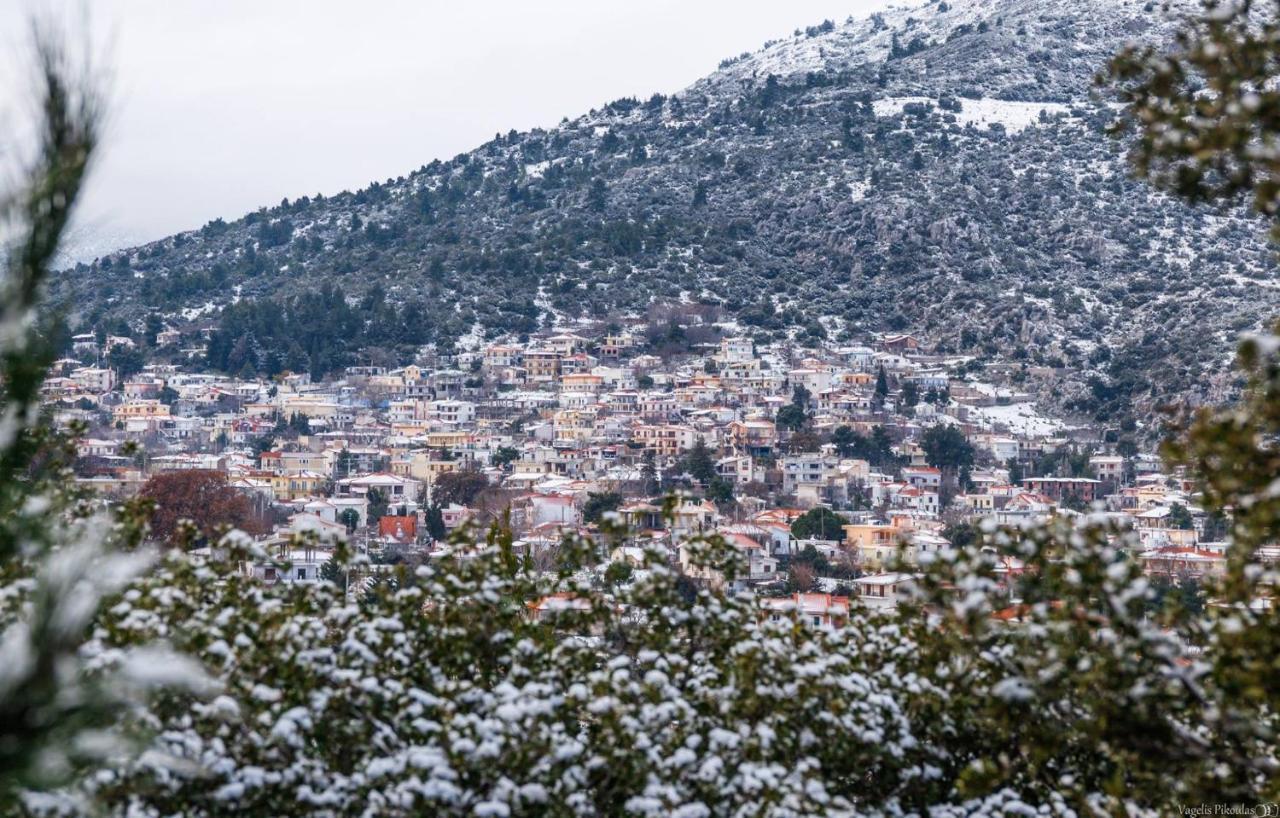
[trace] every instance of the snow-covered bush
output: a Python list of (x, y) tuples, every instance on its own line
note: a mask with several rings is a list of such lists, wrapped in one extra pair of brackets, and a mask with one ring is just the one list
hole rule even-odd
[(153, 557), (137, 550), (140, 517), (128, 514), (110, 515), (82, 501), (67, 488), (74, 449), (68, 436), (53, 432), (40, 416), (40, 390), (56, 349), (50, 338), (56, 325), (36, 310), (50, 266), (80, 190), (97, 136), (98, 117), (93, 90), (78, 82), (55, 38), (43, 35), (37, 42), (36, 85), (40, 113), (30, 163), (16, 171), (17, 186), (0, 192), (0, 440), (0, 813), (12, 815), (20, 788), (66, 781), (84, 766), (97, 764), (128, 747), (127, 737), (117, 729), (119, 712), (145, 703), (150, 692), (162, 687), (205, 688), (209, 682), (195, 662), (165, 651), (159, 644), (138, 642), (125, 651), (85, 645), (102, 599), (117, 593), (151, 563)]
[[(1031, 807), (1059, 814), (1160, 810), (1208, 799), (1255, 800), (1274, 787), (1274, 714), (1215, 682), (1212, 635), (1236, 622), (1205, 626), (1173, 612), (1159, 624), (1146, 616), (1148, 587), (1122, 533), (1099, 522), (1078, 526), (1063, 520), (1045, 528), (987, 531), (983, 546), (944, 553), (926, 568), (917, 603), (891, 614), (856, 609), (845, 627), (816, 627), (796, 619), (766, 622), (754, 596), (704, 589), (689, 601), (660, 553), (627, 584), (604, 591), (585, 569), (603, 549), (586, 542), (566, 542), (555, 575), (535, 574), (498, 529), (453, 557), (416, 569), (355, 602), (333, 584), (268, 585), (234, 571), (249, 542), (233, 536), (217, 560), (174, 554), (123, 595), (101, 620), (101, 644), (114, 648), (163, 640), (200, 659), (223, 690), (216, 698), (166, 697), (130, 725), (155, 736), (142, 758), (101, 772), (85, 786), (115, 812), (146, 815), (739, 815), (1016, 813)], [(734, 558), (722, 542), (702, 542), (702, 558), (733, 576)], [(1025, 564), (1012, 607), (1002, 572), (1011, 557)], [(1242, 744), (1231, 726), (1248, 721), (1256, 741)], [(557, 598), (533, 616), (528, 603)]]

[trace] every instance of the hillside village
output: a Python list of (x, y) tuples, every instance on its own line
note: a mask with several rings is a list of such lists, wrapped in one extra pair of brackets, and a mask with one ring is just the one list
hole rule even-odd
[[(903, 334), (870, 336), (861, 346), (757, 344), (728, 327), (686, 354), (658, 356), (640, 328), (611, 324), (557, 330), (444, 355), (427, 350), (410, 366), (350, 366), (341, 379), (314, 383), (306, 373), (243, 379), (202, 371), (198, 364), (152, 363), (125, 377), (95, 361), (116, 360), (138, 341), (125, 336), (77, 336), (43, 389), (61, 424), (84, 424), (76, 466), (78, 484), (110, 502), (144, 493), (164, 505), (163, 484), (180, 474), (212, 476), (220, 488), (245, 498), (235, 516), (202, 522), (234, 525), (254, 534), (272, 558), (243, 566), (244, 571), (275, 582), (315, 582), (325, 575), (336, 539), (349, 538), (368, 559), (353, 586), (369, 585), (390, 565), (428, 561), (448, 548), (448, 533), (466, 525), (509, 525), (519, 549), (538, 561), (569, 535), (597, 535), (602, 521), (624, 524), (629, 534), (609, 550), (608, 562), (638, 567), (645, 545), (659, 545), (692, 582), (721, 583), (723, 578), (690, 565), (682, 544), (694, 535), (718, 534), (745, 556), (746, 573), (737, 581), (827, 622), (855, 598), (874, 606), (893, 605), (919, 561), (953, 544), (969, 543), (976, 525), (1037, 522), (1056, 514), (1102, 513), (1137, 531), (1145, 570), (1172, 583), (1189, 583), (1225, 568), (1224, 524), (1199, 510), (1190, 482), (1163, 470), (1159, 457), (1138, 451), (1131, 430), (1072, 425), (1038, 414), (1031, 395), (1012, 388), (1007, 368), (930, 352), (927, 340)], [(154, 342), (160, 348), (185, 343), (177, 330), (161, 329)], [(1021, 566), (1007, 559), (1005, 577), (1015, 581)]]

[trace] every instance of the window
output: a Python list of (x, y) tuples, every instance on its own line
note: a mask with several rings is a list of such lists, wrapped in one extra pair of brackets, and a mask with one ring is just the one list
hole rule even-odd
[(297, 572), (297, 579), (301, 580), (305, 580), (307, 577), (307, 572), (305, 568), (298, 568), (296, 574)]
[(813, 626), (817, 626), (821, 625), (821, 616), (815, 615), (811, 617)]

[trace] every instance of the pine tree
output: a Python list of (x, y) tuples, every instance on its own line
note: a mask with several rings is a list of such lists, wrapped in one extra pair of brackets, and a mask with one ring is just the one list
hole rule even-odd
[(432, 503), (427, 509), (425, 516), (425, 525), (428, 533), (434, 541), (441, 541), (446, 537), (448, 532), (444, 521), (441, 506), (437, 503)]
[(710, 450), (700, 436), (686, 455), (684, 463), (684, 470), (696, 480), (704, 484), (708, 483), (716, 476), (715, 463)]
[(701, 207), (707, 204), (707, 187), (704, 181), (699, 181), (696, 186), (692, 202), (692, 206), (696, 208)]

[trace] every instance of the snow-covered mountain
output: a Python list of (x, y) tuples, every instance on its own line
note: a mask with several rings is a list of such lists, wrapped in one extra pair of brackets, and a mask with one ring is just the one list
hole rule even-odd
[[(224, 331), (252, 336), (237, 354), (262, 369), (303, 362), (319, 372), (339, 367), (374, 345), (408, 354), (417, 345), (532, 331), (558, 317), (642, 315), (654, 303), (698, 302), (717, 306), (761, 337), (858, 338), (877, 330), (917, 330), (948, 351), (1007, 361), (1064, 407), (1104, 418), (1149, 409), (1164, 398), (1218, 399), (1229, 385), (1227, 363), (1237, 335), (1274, 316), (1279, 283), (1264, 227), (1242, 210), (1192, 210), (1129, 178), (1123, 145), (1103, 132), (1114, 111), (1096, 89), (1094, 76), (1123, 44), (1167, 37), (1177, 8), (1136, 0), (946, 0), (893, 9), (868, 18), (814, 25), (738, 58), (676, 95), (614, 101), (551, 130), (513, 131), (463, 155), (327, 200), (302, 199), (156, 242), (71, 271), (63, 282), (82, 324), (240, 302), (223, 317)], [(317, 317), (344, 300), (355, 310), (338, 332)]]

